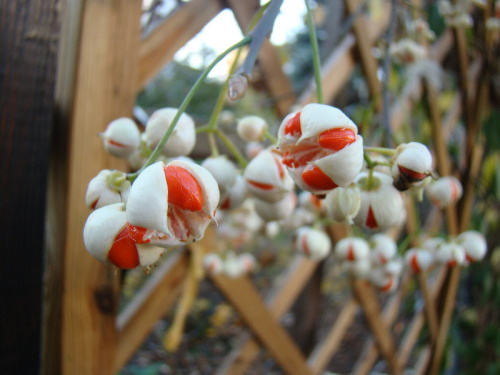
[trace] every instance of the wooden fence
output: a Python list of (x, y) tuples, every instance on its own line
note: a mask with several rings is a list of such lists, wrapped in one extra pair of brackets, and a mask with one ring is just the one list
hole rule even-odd
[[(83, 203), (87, 184), (102, 168), (124, 169), (125, 165), (105, 154), (96, 136), (111, 119), (131, 114), (137, 93), (171, 60), (175, 52), (226, 6), (232, 9), (242, 29), (248, 25), (249, 19), (258, 6), (258, 1), (192, 0), (179, 6), (161, 25), (144, 38), (140, 36), (141, 0), (87, 0), (66, 3), (61, 34), (56, 100), (62, 124), (57, 130), (57, 142), (54, 146), (50, 177), (47, 223), (48, 228), (45, 331), (44, 371), (48, 374), (113, 374), (122, 367), (148, 335), (154, 324), (174, 306), (183, 287), (190, 260), (190, 249), (175, 251), (150, 277), (145, 285), (118, 316), (117, 304), (120, 277), (115, 269), (98, 264), (85, 250), (82, 239), (82, 229), (89, 212)], [(392, 324), (396, 319), (407, 289), (402, 287), (382, 307), (374, 289), (359, 280), (352, 282), (353, 296), (346, 303), (323, 341), (318, 343), (307, 359), (280, 323), (280, 319), (290, 308), (318, 266), (317, 262), (296, 256), (267, 297), (262, 297), (249, 278), (231, 279), (216, 275), (212, 281), (239, 313), (248, 327), (248, 333), (242, 333), (241, 344), (229, 354), (218, 370), (218, 374), (243, 374), (261, 348), (266, 348), (284, 372), (291, 374), (320, 374), (338, 349), (358, 310), (362, 308), (372, 333), (353, 368), (354, 374), (367, 374), (380, 355), (394, 374), (401, 374), (427, 320), (432, 332), (431, 339), (417, 361), (416, 374), (437, 373), (449, 328), (459, 276), (459, 269), (442, 269), (429, 286), (424, 278), (418, 279), (426, 296), (426, 308), (415, 314), (404, 337), (397, 343), (392, 333)], [(456, 103), (447, 115), (440, 113), (435, 101), (435, 89), (419, 80), (411, 81), (391, 109), (391, 125), (395, 130), (405, 122), (405, 115), (418, 99), (425, 94), (434, 131), (435, 150), (446, 150), (442, 146), (463, 110), (469, 135), (476, 131), (479, 111), (473, 111), (471, 92), (480, 88), (472, 87), (484, 61), (467, 61), (462, 29), (445, 32), (431, 48), (431, 57), (440, 63), (452, 49), (459, 54), (461, 91), (457, 93)], [(374, 21), (361, 16), (355, 19), (351, 32), (344, 37), (323, 64), (325, 102), (331, 103), (347, 82), (356, 64), (361, 63), (372, 97), (380, 97), (380, 83), (377, 77), (377, 63), (371, 53), (371, 48), (387, 29), (390, 11), (388, 7), (382, 17)], [(266, 42), (259, 57), (259, 64), (267, 89), (276, 100), (276, 111), (284, 115), (294, 103), (304, 104), (315, 100), (312, 86), (299, 97), (289, 95), (292, 89), (272, 45)], [(465, 194), (457, 213), (452, 207), (446, 214), (448, 229), (452, 233), (465, 229), (469, 221), (473, 194), (472, 180), (478, 175), (482, 147), (469, 147), (465, 162), (473, 166), (464, 177)], [(453, 173), (447, 154), (436, 154), (441, 175)], [(353, 14), (360, 7), (357, 1), (345, 1), (346, 11)], [(345, 235), (345, 227), (331, 227), (333, 239), (338, 239)], [(208, 236), (192, 247), (214, 246), (214, 238)], [(440, 221), (439, 211), (430, 216)], [(410, 219), (407, 230), (412, 230)]]

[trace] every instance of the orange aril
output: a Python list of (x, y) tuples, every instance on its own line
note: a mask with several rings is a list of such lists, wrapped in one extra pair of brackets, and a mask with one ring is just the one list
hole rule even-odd
[(368, 228), (375, 229), (378, 227), (377, 221), (376, 220), (371, 206), (369, 206), (366, 220), (365, 224)]
[(300, 120), (300, 112), (298, 112), (290, 118), (285, 125), (284, 129), (284, 133), (288, 135), (292, 135), (293, 136), (298, 137), (302, 134)]
[(145, 240), (144, 241), (144, 237), (147, 231), (147, 228), (140, 227), (131, 225), (132, 224), (127, 223), (127, 228), (129, 236), (130, 236), (135, 243), (143, 244), (144, 243), (149, 243), (150, 241), (149, 239)]
[(198, 211), (202, 209), (203, 203), (202, 189), (195, 177), (188, 171), (180, 166), (172, 165), (168, 165), (164, 167), (164, 171), (168, 187), (168, 202), (182, 209), (190, 211)]
[(245, 181), (251, 185), (260, 189), (265, 190), (271, 190), (275, 187), (273, 185), (260, 182), (248, 179)]
[(119, 268), (124, 269), (131, 269), (135, 268), (140, 264), (138, 250), (137, 252), (136, 244), (129, 234), (127, 227), (125, 227), (117, 236), (114, 241), (113, 245), (108, 253), (108, 257), (109, 261)]
[(320, 190), (330, 190), (338, 187), (318, 166), (311, 164), (307, 167), (306, 167), (302, 173), (302, 178), (305, 183), (309, 186), (315, 189)]
[(351, 129), (345, 128), (335, 128), (326, 131), (320, 134), (319, 139), (319, 143), (321, 147), (336, 151), (338, 151), (342, 149), (346, 146), (355, 142), (356, 140), (356, 135)]

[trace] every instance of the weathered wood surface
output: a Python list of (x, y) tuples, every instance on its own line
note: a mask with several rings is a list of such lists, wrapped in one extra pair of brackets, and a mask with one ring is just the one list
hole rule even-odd
[(64, 193), (58, 198), (63, 209), (57, 213), (59, 223), (66, 223), (63, 231), (54, 234), (61, 237), (56, 241), (64, 248), (53, 250), (61, 255), (64, 272), (63, 276), (61, 361), (63, 374), (110, 374), (113, 369), (116, 346), (116, 334), (115, 321), (119, 273), (114, 269), (101, 265), (86, 252), (83, 244), (82, 231), (86, 219), (90, 212), (84, 201), (87, 184), (101, 169), (115, 168), (124, 170), (126, 166), (106, 154), (97, 135), (112, 120), (117, 117), (130, 115), (135, 99), (137, 64), (136, 51), (139, 46), (141, 1), (137, 0), (123, 2), (115, 0), (101, 1), (92, 0), (83, 2), (80, 39), (78, 45), (78, 63), (75, 78), (73, 107), (68, 122), (60, 126), (62, 147), (57, 159), (61, 173), (55, 189)]
[(0, 186), (1, 260), (0, 264), (1, 296), (1, 337), (0, 374), (34, 374), (39, 372), (41, 364), (43, 285), (45, 222), (50, 138), (53, 128), (54, 94), (57, 54), (57, 46), (60, 24), (60, 15), (56, 10), (57, 0), (42, 0), (21, 1), (14, 0), (0, 2), (0, 163), (1, 181)]

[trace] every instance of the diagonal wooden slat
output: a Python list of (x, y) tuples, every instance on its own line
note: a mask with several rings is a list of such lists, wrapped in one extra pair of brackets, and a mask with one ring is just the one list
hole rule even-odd
[(139, 47), (139, 57), (136, 92), (140, 91), (173, 57), (176, 52), (198, 33), (200, 32), (203, 27), (219, 13), (221, 9), (219, 0), (193, 0), (181, 6), (175, 11), (159, 26), (142, 40)]
[[(266, 304), (269, 308), (270, 312), (277, 321), (287, 312), (317, 267), (318, 262), (310, 260), (300, 255), (296, 255), (286, 273), (280, 276), (266, 299)], [(217, 375), (229, 374), (234, 375), (243, 374), (256, 357), (261, 349), (261, 345), (250, 334), (245, 332), (240, 336), (238, 345), (226, 358), (217, 371)]]
[(377, 343), (378, 348), (381, 354), (386, 361), (391, 373), (396, 375), (401, 373), (401, 370), (395, 354), (394, 340), (393, 339), (388, 325), (382, 318), (380, 312), (379, 304), (374, 293), (373, 288), (366, 280), (356, 279), (352, 279), (352, 287), (355, 295), (363, 309), (364, 314)]
[(358, 302), (351, 298), (345, 305), (339, 314), (334, 324), (331, 328), (326, 338), (315, 347), (308, 359), (308, 363), (314, 374), (321, 374), (328, 364), (331, 358), (339, 347), (346, 332), (353, 322), (356, 314), (359, 308)]
[(218, 288), (238, 311), (241, 317), (259, 340), (269, 351), (280, 367), (288, 374), (306, 375), (313, 373), (307, 366), (304, 356), (284, 329), (276, 320), (268, 309), (257, 291), (248, 278), (244, 277), (233, 279), (221, 275), (217, 275), (211, 278)]
[(115, 363), (115, 371), (119, 370), (141, 344), (152, 329), (154, 325), (174, 304), (182, 289), (185, 276), (187, 272), (189, 262), (187, 250), (183, 249), (181, 251), (169, 255), (169, 259), (162, 263), (158, 269), (154, 270), (154, 274), (151, 277), (117, 318), (116, 324), (118, 333), (117, 349)]

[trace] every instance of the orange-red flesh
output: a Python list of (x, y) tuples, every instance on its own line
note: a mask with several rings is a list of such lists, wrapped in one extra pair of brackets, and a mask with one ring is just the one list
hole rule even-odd
[(164, 171), (168, 187), (168, 202), (184, 210), (193, 211), (198, 211), (202, 209), (203, 203), (202, 189), (195, 177), (188, 170), (176, 165), (169, 165), (164, 167)]
[(398, 165), (399, 170), (401, 174), (407, 181), (412, 182), (417, 182), (422, 180), (427, 177), (427, 173), (420, 173)]
[(421, 271), (419, 264), (418, 265), (416, 254), (413, 254), (412, 258), (411, 259), (411, 265), (415, 273), (420, 273)]
[(383, 292), (386, 292), (390, 290), (394, 283), (394, 279), (392, 278), (383, 286), (382, 286), (380, 290)]
[(355, 259), (354, 250), (352, 245), (349, 245), (347, 253), (347, 260), (351, 261), (355, 261)]
[(300, 118), (300, 112), (298, 112), (290, 118), (285, 125), (284, 132), (287, 135), (291, 135), (296, 137), (300, 137), (302, 133), (301, 129)]
[(113, 245), (108, 253), (108, 260), (113, 264), (118, 267), (122, 269), (131, 269), (135, 268), (140, 264), (139, 255), (134, 240), (130, 237), (127, 226), (117, 235), (114, 241)]
[(126, 148), (126, 145), (115, 141), (110, 139), (106, 141), (108, 142), (108, 144), (115, 146), (124, 148), (125, 146)]
[(336, 151), (338, 151), (342, 149), (348, 145), (354, 143), (356, 140), (356, 135), (351, 129), (345, 128), (336, 128), (325, 131), (319, 135), (319, 143), (321, 147)]
[(369, 206), (368, 211), (368, 212), (365, 224), (368, 228), (375, 229), (378, 227), (377, 221), (376, 220), (371, 206)]
[(339, 187), (317, 166), (312, 164), (306, 168), (302, 173), (302, 178), (305, 183), (312, 188), (318, 190), (330, 190)]
[(271, 184), (261, 183), (253, 180), (247, 179), (246, 178), (247, 183), (257, 188), (264, 190), (271, 190), (275, 187)]
[(132, 224), (127, 223), (127, 228), (129, 236), (130, 236), (135, 243), (141, 244), (145, 243), (149, 243), (151, 241), (148, 239), (144, 240), (144, 237), (147, 231), (147, 228), (140, 227), (131, 225)]

